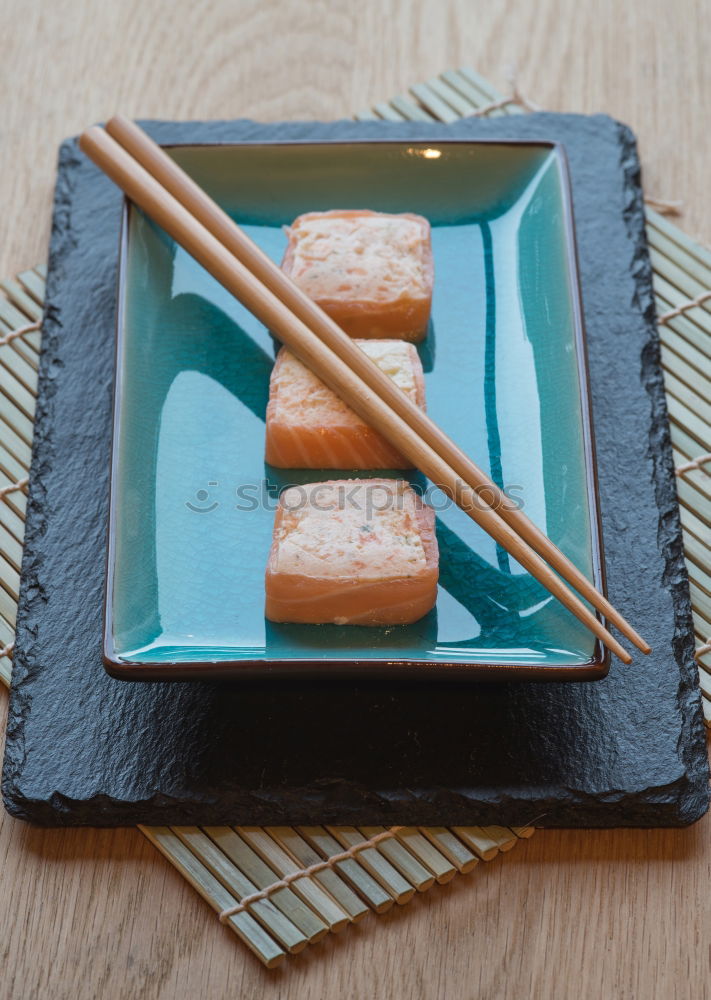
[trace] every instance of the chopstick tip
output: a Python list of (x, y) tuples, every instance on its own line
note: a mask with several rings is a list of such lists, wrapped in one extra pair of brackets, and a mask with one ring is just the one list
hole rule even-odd
[(653, 650), (648, 643), (630, 626), (625, 623), (626, 627), (623, 631), (623, 633), (634, 645), (639, 651), (647, 655)]
[(119, 112), (115, 112), (108, 120), (105, 125), (106, 131), (110, 134), (124, 126), (131, 121)]
[(633, 661), (630, 653), (608, 632), (603, 627), (601, 631), (597, 632), (606, 647), (625, 664), (629, 664)]
[(104, 130), (98, 125), (92, 125), (85, 129), (79, 136), (78, 141), (79, 147), (83, 152), (88, 153), (88, 147), (91, 145), (93, 138)]

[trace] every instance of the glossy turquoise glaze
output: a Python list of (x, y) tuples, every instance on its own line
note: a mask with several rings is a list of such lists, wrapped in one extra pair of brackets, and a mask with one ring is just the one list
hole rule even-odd
[[(124, 662), (159, 665), (202, 663), (266, 664), (270, 661), (372, 661), (474, 665), (502, 665), (508, 678), (517, 675), (516, 666), (540, 668), (601, 662), (593, 637), (460, 510), (414, 475), (437, 510), (442, 575), (436, 610), (414, 626), (386, 628), (274, 625), (265, 621), (263, 580), (278, 492), (284, 484), (342, 477), (336, 472), (272, 470), (263, 461), (265, 412), (275, 345), (268, 331), (155, 225), (132, 208), (125, 233), (117, 386), (106, 656), (115, 668)], [(452, 142), (431, 146), (386, 143), (181, 147), (172, 153), (275, 261), (280, 261), (286, 240), (281, 227), (303, 211), (336, 207), (418, 212), (432, 222), (436, 282), (431, 329), (422, 348), (429, 413), (491, 476), (522, 502), (527, 513), (589, 577), (599, 580), (597, 528), (572, 238), (563, 154), (553, 145)], [(343, 478), (365, 474), (345, 469)]]

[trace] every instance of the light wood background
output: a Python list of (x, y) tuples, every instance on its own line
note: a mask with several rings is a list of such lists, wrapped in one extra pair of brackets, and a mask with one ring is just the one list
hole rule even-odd
[[(685, 201), (681, 226), (704, 241), (711, 238), (709, 98), (711, 94), (711, 10), (700, 0), (536, 0), (532, 2), (421, 0), (252, 0), (1, 0), (0, 117), (0, 275), (32, 265), (45, 258), (55, 155), (58, 141), (119, 109), (130, 116), (188, 118), (250, 116), (264, 120), (342, 117), (451, 66), (471, 65), (505, 88), (507, 68), (516, 63), (522, 91), (550, 110), (607, 111), (632, 125), (640, 138), (648, 192)], [(107, 998), (111, 1000), (246, 997), (487, 1000), (503, 998), (701, 998), (711, 996), (711, 823), (703, 821), (689, 831), (542, 832), (507, 856), (382, 918), (372, 918), (298, 957), (275, 972), (267, 973), (136, 830), (38, 831), (2, 815), (0, 823), (0, 1000)]]

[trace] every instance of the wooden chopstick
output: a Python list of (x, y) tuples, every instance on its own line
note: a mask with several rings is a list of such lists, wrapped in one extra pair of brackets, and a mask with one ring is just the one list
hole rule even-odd
[[(287, 345), (297, 357), (369, 424), (376, 428), (436, 485), (452, 499), (625, 663), (631, 662), (630, 655), (550, 567), (499, 513), (484, 504), (477, 493), (418, 432), (367, 383), (358, 372), (315, 333), (178, 200), (128, 152), (102, 128), (95, 126), (84, 132), (80, 139), (80, 147), (121, 189)], [(354, 345), (356, 362), (363, 353)]]
[(513, 508), (502, 490), (405, 394), (397, 387), (339, 326), (274, 263), (203, 189), (134, 122), (118, 114), (107, 123), (106, 130), (251, 271), (336, 353), (430, 445), (473, 490), (491, 498), (487, 503), (540, 555), (570, 584), (644, 653), (652, 651), (647, 643), (592, 583), (520, 509)]

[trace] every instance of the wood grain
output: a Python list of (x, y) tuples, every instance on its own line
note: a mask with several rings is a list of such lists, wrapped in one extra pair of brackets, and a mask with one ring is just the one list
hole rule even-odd
[[(711, 86), (711, 13), (697, 1), (538, 0), (536, 4), (432, 0), (289, 0), (214, 0), (210, 5), (178, 0), (125, 0), (100, 4), (87, 0), (0, 0), (3, 33), (0, 203), (3, 221), (0, 275), (32, 265), (45, 257), (57, 142), (118, 110), (134, 117), (331, 118), (348, 115), (450, 66), (471, 64), (505, 89), (507, 65), (518, 62), (520, 87), (541, 105), (557, 110), (606, 111), (631, 124), (640, 138), (648, 191), (662, 197), (684, 199), (683, 229), (704, 240), (711, 238), (711, 204), (707, 197), (710, 140), (705, 113)], [(364, 998), (561, 998), (711, 997), (708, 932), (711, 922), (711, 825), (707, 819), (688, 831), (545, 831), (496, 861), (315, 946), (272, 973), (263, 969), (149, 843), (135, 830), (36, 831), (3, 815), (0, 825), (0, 996), (5, 1000), (33, 997), (171, 1000), (192, 997)]]

